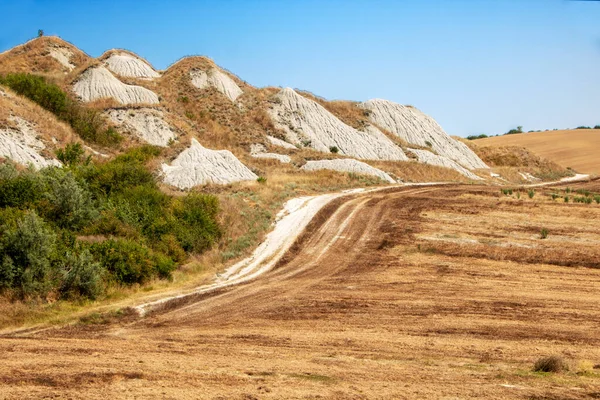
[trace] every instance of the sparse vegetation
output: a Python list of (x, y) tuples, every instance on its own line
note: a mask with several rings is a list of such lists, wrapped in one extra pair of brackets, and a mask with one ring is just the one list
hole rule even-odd
[(534, 199), (533, 198), (535, 195), (535, 191), (534, 189), (530, 189), (529, 191), (528, 189), (528, 196), (530, 199)]
[(517, 128), (509, 130), (509, 131), (504, 134), (506, 135), (519, 134), (523, 133), (523, 128), (522, 126), (518, 126)]
[(545, 239), (547, 238), (549, 233), (547, 229), (546, 228), (542, 228), (540, 232), (540, 237), (541, 239)]
[(13, 73), (0, 77), (0, 84), (6, 85), (19, 94), (28, 98), (54, 114), (57, 118), (70, 124), (74, 131), (84, 140), (107, 146), (118, 144), (122, 138), (113, 128), (107, 127), (106, 123), (98, 111), (83, 106), (73, 100), (58, 86), (49, 82), (41, 76), (23, 73)]
[(338, 147), (334, 146), (331, 146), (330, 148), (330, 152), (333, 153), (337, 154), (339, 151)]
[(466, 139), (471, 140), (481, 139), (488, 138), (489, 136), (485, 134), (481, 134), (479, 135), (470, 135), (466, 137)]
[(550, 356), (546, 357), (543, 357), (537, 360), (533, 368), (533, 372), (542, 372), (555, 373), (562, 372), (568, 370), (568, 366), (562, 357), (558, 356)]

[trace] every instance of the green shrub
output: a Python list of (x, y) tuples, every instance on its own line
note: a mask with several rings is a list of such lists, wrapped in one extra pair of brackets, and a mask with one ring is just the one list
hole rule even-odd
[(257, 182), (263, 184), (265, 184), (267, 182), (267, 178), (262, 176), (260, 176), (257, 178)]
[(57, 157), (64, 165), (71, 166), (83, 164), (88, 165), (91, 160), (91, 156), (84, 157), (85, 153), (84, 149), (80, 143), (71, 143), (66, 145), (64, 149), (58, 149), (56, 153)]
[(48, 204), (41, 211), (50, 219), (54, 221), (62, 228), (78, 230), (98, 217), (99, 213), (94, 204), (91, 194), (84, 183), (78, 182), (72, 172), (59, 168), (46, 168), (41, 173), (46, 187), (44, 191), (44, 198)]
[(5, 164), (0, 173), (0, 207), (18, 207), (23, 208), (37, 202), (41, 199), (44, 192), (44, 184), (39, 174), (32, 170), (27, 170), (20, 173), (9, 164)]
[(176, 235), (183, 249), (189, 252), (194, 252), (199, 253), (211, 247), (220, 238), (222, 233), (216, 219), (219, 212), (219, 203), (216, 197), (208, 195), (190, 193), (176, 205), (174, 214), (178, 221), (177, 226)]
[(569, 196), (565, 196), (564, 198), (564, 202), (567, 203), (569, 202)]
[(2, 235), (0, 239), (0, 289), (12, 289), (21, 297), (33, 295), (44, 295), (51, 287), (51, 263), (55, 250), (56, 234), (52, 232), (40, 217), (33, 211), (29, 211), (17, 220), (5, 220), (1, 228)]
[(545, 239), (547, 238), (549, 233), (547, 229), (546, 228), (542, 228), (540, 233), (540, 237), (541, 239)]
[(90, 252), (86, 249), (79, 252), (70, 251), (66, 253), (62, 262), (62, 270), (63, 276), (62, 283), (60, 287), (60, 292), (65, 298), (81, 297), (95, 299), (104, 291), (102, 278), (103, 272), (100, 263), (95, 262)]
[(596, 195), (598, 196), (594, 196), (594, 202), (595, 200), (597, 204), (600, 204), (600, 195)]
[(0, 78), (0, 83), (9, 87), (19, 94), (28, 98), (54, 114), (60, 119), (70, 124), (73, 129), (82, 139), (108, 146), (118, 144), (123, 138), (112, 128), (104, 129), (106, 123), (100, 112), (83, 106), (73, 100), (58, 86), (49, 82), (41, 76), (23, 73), (12, 73)]
[(331, 153), (336, 153), (336, 155), (339, 151), (338, 147), (334, 146), (332, 146), (329, 148)]
[(522, 126), (518, 126), (516, 129), (512, 129), (508, 131), (505, 135), (518, 134), (524, 133), (523, 132), (523, 128)]
[(555, 200), (560, 196), (556, 193), (552, 193), (551, 196), (552, 200)]
[(425, 143), (427, 147), (431, 147), (433, 146), (431, 142), (429, 141), (425, 141)]
[(531, 189), (528, 192), (528, 196), (531, 200), (535, 195), (535, 190)]
[(96, 243), (91, 246), (91, 251), (101, 264), (111, 275), (111, 277), (116, 283), (126, 285), (141, 284), (154, 277), (169, 277), (171, 272), (175, 269), (175, 263), (163, 255), (156, 255), (147, 247), (136, 242), (125, 239), (110, 239), (100, 243)]

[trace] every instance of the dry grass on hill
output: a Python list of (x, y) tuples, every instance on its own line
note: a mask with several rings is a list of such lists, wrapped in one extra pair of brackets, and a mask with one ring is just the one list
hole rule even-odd
[(481, 146), (471, 141), (463, 140), (482, 160), (502, 176), (502, 177), (511, 181), (518, 182), (523, 179), (518, 173), (529, 173), (543, 180), (553, 181), (565, 177), (574, 176), (573, 172), (559, 165), (555, 162), (539, 156), (524, 147), (512, 146), (493, 147)]
[(64, 79), (66, 74), (71, 75), (67, 69), (55, 59), (48, 54), (51, 47), (62, 47), (66, 48), (72, 52), (72, 56), (70, 62), (75, 65), (76, 70), (89, 64), (92, 59), (86, 54), (73, 45), (57, 37), (51, 36), (45, 36), (43, 37), (34, 39), (22, 45), (16, 47), (4, 53), (0, 54), (0, 74), (15, 72), (35, 73), (60, 80)]
[(501, 136), (475, 140), (475, 144), (482, 147), (494, 147), (517, 146), (526, 148), (537, 155), (555, 162), (564, 168), (571, 168), (579, 173), (600, 174), (600, 134), (600, 130), (586, 129), (582, 130), (565, 130), (527, 133)]

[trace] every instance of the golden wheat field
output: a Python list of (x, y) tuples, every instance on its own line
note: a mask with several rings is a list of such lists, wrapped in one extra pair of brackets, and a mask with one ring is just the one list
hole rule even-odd
[(551, 160), (566, 168), (571, 168), (580, 173), (600, 174), (600, 130), (592, 129), (580, 129), (578, 130), (564, 130), (526, 133), (522, 134), (508, 135), (476, 140), (475, 143), (480, 146), (490, 146), (494, 147), (509, 146), (518, 146), (527, 148), (540, 156)]

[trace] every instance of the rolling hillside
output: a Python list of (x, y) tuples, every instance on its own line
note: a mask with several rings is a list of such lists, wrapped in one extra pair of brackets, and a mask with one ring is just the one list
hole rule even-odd
[(528, 133), (502, 136), (476, 140), (473, 142), (480, 146), (490, 146), (494, 147), (515, 146), (525, 147), (541, 157), (549, 159), (564, 167), (573, 169), (580, 173), (600, 174), (600, 130), (584, 129), (580, 130), (565, 130)]

